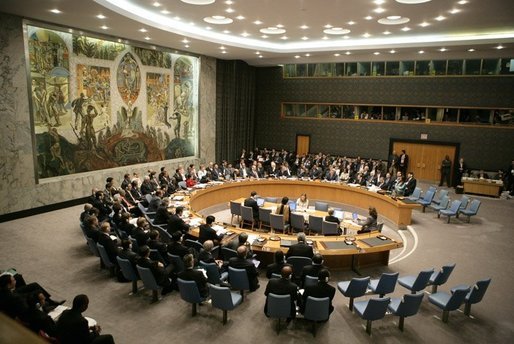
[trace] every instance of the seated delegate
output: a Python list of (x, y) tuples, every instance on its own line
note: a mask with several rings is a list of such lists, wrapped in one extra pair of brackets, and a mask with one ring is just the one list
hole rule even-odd
[(296, 204), (296, 211), (307, 211), (309, 206), (309, 201), (306, 194), (304, 193), (299, 196), (301, 197), (297, 199)]
[(362, 226), (360, 231), (359, 229), (358, 234), (367, 233), (377, 229), (377, 218), (378, 216), (376, 208), (372, 207), (369, 207), (369, 214), (366, 220), (360, 220), (359, 218), (358, 224)]

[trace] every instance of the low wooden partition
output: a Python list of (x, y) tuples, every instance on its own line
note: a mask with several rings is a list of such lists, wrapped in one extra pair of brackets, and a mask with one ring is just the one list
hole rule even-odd
[(418, 208), (419, 204), (409, 204), (378, 193), (371, 192), (363, 188), (353, 187), (342, 184), (283, 179), (285, 180), (261, 180), (234, 182), (224, 184), (196, 191), (191, 196), (190, 205), (193, 210), (198, 210), (242, 197), (248, 197), (252, 191), (256, 191), (261, 197), (281, 197), (286, 196), (295, 201), (302, 193), (306, 193), (309, 199), (332, 201), (347, 204), (367, 210), (368, 206), (374, 206), (379, 214), (398, 226), (398, 228), (403, 228), (411, 223), (412, 208)]

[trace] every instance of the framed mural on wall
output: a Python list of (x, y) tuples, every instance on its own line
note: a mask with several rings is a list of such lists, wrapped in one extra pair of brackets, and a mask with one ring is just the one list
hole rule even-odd
[(41, 179), (142, 163), (195, 156), (197, 152), (198, 137), (198, 113), (199, 57), (182, 55), (154, 47), (150, 49), (133, 46), (127, 43), (110, 41), (84, 35), (26, 24), (26, 54), (28, 62), (33, 134), (35, 139), (35, 161), (37, 165), (37, 179)]

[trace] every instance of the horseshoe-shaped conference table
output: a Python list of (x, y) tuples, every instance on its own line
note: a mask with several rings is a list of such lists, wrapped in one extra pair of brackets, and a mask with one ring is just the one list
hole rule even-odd
[[(380, 217), (384, 217), (401, 229), (410, 224), (411, 220), (412, 209), (420, 206), (408, 203), (358, 187), (352, 187), (345, 184), (285, 179), (271, 180), (246, 180), (238, 182), (229, 182), (193, 191), (190, 196), (189, 203), (192, 212), (197, 214), (204, 209), (244, 197), (248, 197), (252, 191), (256, 191), (260, 197), (281, 197), (286, 196), (295, 201), (303, 192), (307, 194), (312, 203), (312, 199), (341, 203), (367, 210), (369, 206), (375, 206)], [(381, 233), (375, 232), (357, 235), (335, 236), (307, 236), (308, 243), (312, 243), (313, 249), (323, 255), (326, 266), (335, 269), (352, 269), (358, 272), (359, 268), (382, 265), (388, 265), (390, 250), (403, 247), (403, 243), (396, 239), (391, 239)], [(288, 251), (286, 247), (281, 247), (279, 238), (286, 240), (296, 240), (295, 236), (273, 233), (265, 233), (229, 226), (229, 235), (225, 236), (223, 243), (233, 239), (241, 232), (247, 232), (252, 239), (258, 236), (259, 240), (251, 241), (252, 249), (257, 255), (263, 265), (273, 262), (273, 253), (278, 250)], [(192, 230), (193, 235), (198, 236), (198, 228)]]

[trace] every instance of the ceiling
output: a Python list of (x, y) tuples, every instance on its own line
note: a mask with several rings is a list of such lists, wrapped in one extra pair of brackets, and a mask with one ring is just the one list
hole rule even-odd
[[(363, 60), (368, 61), (408, 59), (514, 57), (514, 0), (272, 0), (9, 0), (1, 0), (0, 11), (14, 14), (35, 20), (58, 24), (70, 29), (95, 33), (125, 40), (136, 41), (224, 59), (241, 59), (252, 65), (261, 66), (289, 63), (307, 63)], [(387, 25), (378, 21), (390, 22), (394, 25)], [(219, 25), (211, 22), (231, 22)], [(201, 5), (190, 3), (206, 3)]]

